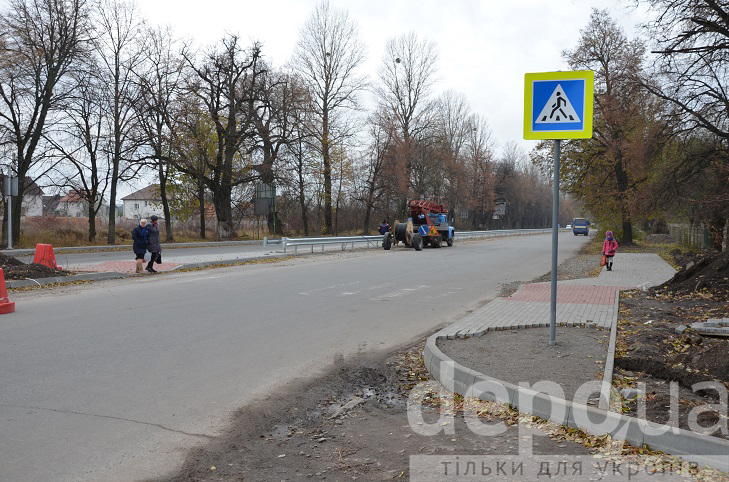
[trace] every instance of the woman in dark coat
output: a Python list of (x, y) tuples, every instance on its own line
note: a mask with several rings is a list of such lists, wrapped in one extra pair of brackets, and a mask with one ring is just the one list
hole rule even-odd
[(153, 267), (154, 263), (157, 259), (161, 259), (160, 233), (157, 224), (158, 217), (154, 215), (150, 216), (151, 224), (147, 228), (149, 235), (147, 249), (151, 254), (151, 259), (147, 265), (146, 270), (151, 273), (155, 273), (157, 272)]
[(133, 246), (133, 251), (136, 256), (136, 273), (141, 274), (143, 271), (144, 258), (147, 250), (148, 242), (148, 238), (147, 219), (141, 219), (138, 226), (132, 230)]

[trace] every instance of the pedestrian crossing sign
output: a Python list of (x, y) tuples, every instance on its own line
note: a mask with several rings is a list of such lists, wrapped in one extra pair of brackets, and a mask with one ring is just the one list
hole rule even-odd
[(524, 139), (574, 139), (592, 138), (594, 76), (594, 71), (567, 71), (563, 72), (529, 73), (525, 74), (524, 135)]

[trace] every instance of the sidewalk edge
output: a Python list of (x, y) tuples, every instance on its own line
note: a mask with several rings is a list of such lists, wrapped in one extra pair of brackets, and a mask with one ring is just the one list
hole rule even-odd
[(614, 360), (616, 347), (618, 318), (619, 302), (621, 290), (617, 290), (615, 294), (614, 309), (614, 316), (612, 321), (608, 349), (604, 369), (604, 374), (602, 384), (600, 400), (598, 407), (603, 410), (609, 410), (611, 405), (612, 387), (614, 368)]
[[(594, 435), (602, 435), (609, 433), (613, 438), (625, 440), (637, 447), (647, 446), (653, 450), (658, 450), (681, 457), (685, 460), (729, 472), (729, 442), (714, 437), (701, 435), (680, 428), (657, 424), (613, 412), (607, 411), (561, 399), (520, 387), (477, 372), (457, 363), (440, 351), (436, 344), (437, 339), (447, 339), (443, 334), (436, 333), (428, 338), (423, 355), (429, 373), (447, 389), (465, 396), (477, 396), (482, 400), (506, 402), (504, 398), (494, 396), (493, 392), (474, 390), (480, 380), (503, 387), (508, 394), (509, 404), (518, 409), (557, 423), (582, 429)], [(475, 385), (469, 386), (465, 380), (475, 380)], [(545, 406), (551, 407), (545, 411)]]

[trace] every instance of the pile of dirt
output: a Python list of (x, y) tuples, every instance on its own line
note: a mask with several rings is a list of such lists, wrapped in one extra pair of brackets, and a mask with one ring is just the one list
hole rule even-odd
[[(689, 414), (696, 406), (719, 402), (716, 390), (692, 390), (695, 383), (717, 381), (729, 389), (729, 338), (705, 336), (690, 330), (680, 334), (675, 331), (678, 326), (709, 319), (729, 317), (729, 305), (720, 299), (715, 299), (711, 292), (704, 292), (702, 297), (677, 295), (665, 289), (661, 292), (635, 292), (621, 295), (618, 341), (615, 363), (623, 372), (616, 375), (613, 383), (619, 387), (634, 386), (639, 382), (645, 383), (647, 396), (641, 402), (646, 404), (646, 415), (649, 420), (659, 423), (665, 423), (670, 420), (672, 404), (669, 382), (678, 382), (679, 392), (677, 409), (679, 427), (689, 429)], [(714, 411), (706, 411), (699, 416), (698, 421), (701, 426), (710, 427), (716, 423), (721, 414)], [(638, 402), (627, 402), (624, 411), (632, 416), (638, 413)], [(713, 436), (726, 438), (726, 434), (716, 431)], [(681, 289), (681, 281), (675, 285)]]
[(709, 290), (715, 299), (719, 297), (724, 300), (729, 300), (729, 250), (721, 253), (690, 259), (686, 259), (684, 267), (679, 271), (667, 282), (654, 289), (655, 293), (670, 293), (676, 295), (688, 295)]
[(70, 275), (71, 273), (59, 269), (53, 268), (40, 264), (26, 264), (13, 257), (0, 253), (0, 268), (2, 268), (5, 280), (37, 279)]

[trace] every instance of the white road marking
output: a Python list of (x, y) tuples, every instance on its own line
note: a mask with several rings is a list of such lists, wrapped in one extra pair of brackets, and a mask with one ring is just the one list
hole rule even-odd
[(215, 279), (219, 277), (217, 276), (210, 276), (206, 277), (203, 277), (190, 279), (180, 280), (176, 281), (179, 283), (182, 283), (200, 281), (204, 280)]
[(325, 287), (299, 293), (299, 295), (304, 295), (306, 296), (315, 293), (339, 288), (354, 285), (360, 283), (360, 281), (355, 281), (347, 283), (346, 283)]
[(400, 297), (404, 295), (411, 294), (412, 292), (430, 288), (430, 285), (421, 285), (414, 288), (403, 288), (397, 291), (391, 293), (387, 293), (370, 299), (372, 300), (377, 301), (390, 299)]

